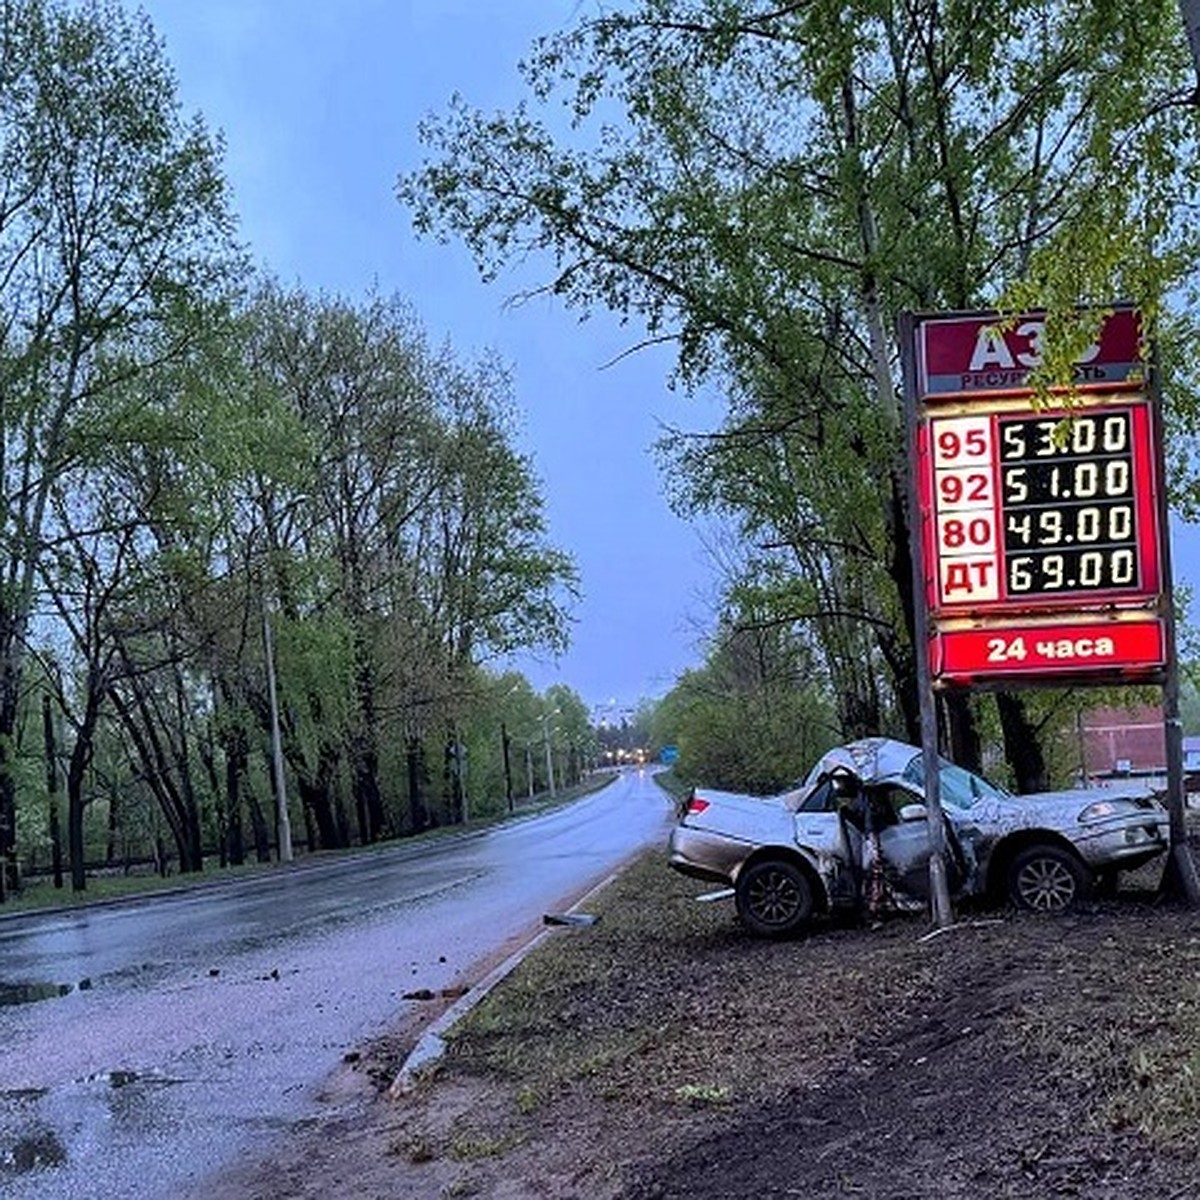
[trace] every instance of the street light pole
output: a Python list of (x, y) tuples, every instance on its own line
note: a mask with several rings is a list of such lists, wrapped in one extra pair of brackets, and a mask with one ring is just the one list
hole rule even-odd
[(263, 636), (267, 675), (271, 728), (272, 763), (277, 803), (277, 820), (279, 860), (286, 863), (293, 861), (293, 852), (290, 821), (288, 810), (280, 730), (275, 671), (273, 638), (267, 601), (264, 594), (263, 603)]
[(544, 749), (549, 791), (552, 798), (556, 798), (557, 792), (556, 788), (548, 722), (548, 714), (542, 713)]

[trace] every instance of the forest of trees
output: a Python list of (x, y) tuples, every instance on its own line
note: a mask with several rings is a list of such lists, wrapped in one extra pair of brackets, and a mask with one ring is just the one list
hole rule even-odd
[[(367, 843), (462, 819), (576, 773), (597, 751), (584, 703), (567, 687), (538, 696), (522, 676), (489, 669), (515, 650), (561, 651), (578, 582), (571, 556), (550, 542), (534, 464), (515, 447), (512, 386), (503, 363), (432, 345), (403, 297), (316, 297), (252, 271), (229, 200), (218, 138), (180, 110), (173, 71), (148, 21), (113, 0), (5, 0), (0, 60), (0, 901), (25, 866), (68, 863), (73, 887), (84, 888), (88, 858), (172, 857), (181, 871), (272, 853), (278, 784), (271, 766), (274, 725), (292, 814), (308, 849)], [(650, 341), (676, 344), (678, 386), (719, 388), (728, 399), (723, 427), (703, 436), (669, 432), (658, 447), (674, 508), (728, 528), (722, 597), (705, 663), (684, 676), (652, 717), (660, 742), (690, 728), (691, 766), (762, 790), (797, 774), (830, 741), (881, 731), (920, 740), (897, 318), (906, 311), (1047, 308), (1049, 366), (1070, 364), (1077, 305), (1138, 304), (1159, 349), (1174, 511), (1200, 512), (1196, 280), (1197, 85), (1183, 3), (1103, 0), (797, 0), (631, 0), (539, 41), (523, 66), (530, 98), (511, 113), (480, 113), (459, 100), (421, 129), (429, 158), (397, 184), (420, 232), (463, 240), (488, 278), (518, 261), (546, 264), (544, 289), (581, 313), (609, 309)], [(1055, 772), (1055, 733), (1079, 698), (1004, 692), (986, 697), (949, 693), (940, 713), (949, 755), (973, 767), (995, 743), (1014, 787), (1041, 788)]]
[(565, 782), (592, 754), (587, 711), (569, 688), (538, 696), (522, 676), (497, 674), (486, 665), (518, 649), (562, 649), (577, 579), (571, 558), (549, 542), (533, 463), (515, 448), (514, 399), (504, 365), (488, 358), (469, 363), (428, 342), (416, 316), (401, 299), (373, 294), (353, 301), (286, 289), (249, 269), (229, 204), (219, 145), (200, 119), (181, 115), (173, 72), (148, 21), (109, 1), (8, 0), (0, 12), (0, 419), (0, 901), (28, 866), (68, 870), (75, 889), (86, 887), (85, 862), (168, 856), (182, 872), (201, 870), (206, 853), (230, 862), (273, 853), (277, 815), (269, 736), (274, 721), (266, 646), (272, 647), (283, 776), (299, 838), (311, 850), (373, 842), (501, 807), (514, 789), (542, 790), (551, 749)]

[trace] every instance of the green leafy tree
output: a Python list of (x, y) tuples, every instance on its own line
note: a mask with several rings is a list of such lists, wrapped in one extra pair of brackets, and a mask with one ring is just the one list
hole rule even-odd
[[(137, 413), (113, 402), (114, 390), (150, 363), (182, 353), (206, 326), (203, 310), (220, 306), (239, 271), (218, 148), (200, 121), (181, 117), (172, 74), (147, 21), (103, 0), (71, 5), (57, 0), (15, 0), (4, 5), (0, 44), (0, 432), (3, 448), (0, 518), (0, 854), (10, 860), (14, 845), (15, 785), (12, 764), (30, 619), (36, 600), (40, 569), (54, 531), (51, 495), (66, 471), (82, 469), (106, 442), (127, 438)], [(185, 310), (198, 319), (178, 320)]]
[(835, 722), (832, 706), (818, 679), (811, 677), (811, 655), (786, 625), (730, 618), (725, 623), (702, 668), (686, 672), (655, 710), (653, 725), (656, 741), (679, 748), (674, 770), (685, 781), (760, 794), (771, 793), (792, 785), (835, 740)]
[[(464, 365), (447, 348), (432, 350), (410, 308), (397, 299), (370, 297), (363, 303), (313, 297), (267, 284), (247, 315), (245, 370), (250, 387), (291, 422), (300, 471), (262, 470), (247, 479), (240, 554), (278, 607), (279, 672), (284, 700), (284, 746), (319, 845), (342, 845), (350, 835), (340, 801), (346, 776), (360, 841), (464, 816), (480, 663), (520, 647), (562, 648), (566, 631), (566, 603), (574, 588), (574, 567), (547, 539), (539, 487), (528, 460), (514, 451), (508, 377), (492, 359)], [(240, 694), (266, 720), (263, 694), (243, 675)], [(442, 798), (435, 804), (428, 784), (441, 762)], [(384, 778), (407, 780), (406, 809)], [(402, 761), (389, 747), (405, 747)]]
[[(895, 325), (900, 312), (1046, 302), (1055, 314), (1049, 370), (1061, 369), (1082, 330), (1060, 317), (1079, 303), (1125, 296), (1139, 303), (1171, 345), (1191, 316), (1181, 302), (1168, 322), (1162, 304), (1195, 261), (1195, 232), (1186, 207), (1193, 190), (1195, 118), (1183, 32), (1174, 6), (996, 1), (967, 7), (877, 2), (767, 6), (748, 0), (649, 0), (540, 42), (525, 68), (532, 99), (542, 105), (562, 96), (572, 127), (538, 119), (528, 104), (508, 114), (477, 113), (460, 102), (423, 129), (432, 160), (400, 182), (420, 229), (464, 240), (487, 278), (530, 257), (554, 264), (545, 288), (584, 313), (601, 306), (643, 320), (652, 339), (675, 339), (684, 383), (717, 377), (730, 392), (730, 416), (718, 439), (679, 447), (676, 502), (683, 509), (732, 513), (753, 545), (783, 559), (778, 618), (809, 623), (823, 649), (847, 734), (883, 720), (869, 683), (875, 664), (885, 667), (911, 737), (916, 721), (912, 575)], [(947, 701), (954, 757), (970, 764), (981, 756), (973, 704), (952, 695)], [(1018, 754), (1035, 734), (1015, 699), (1005, 723), (1011, 753), (1027, 775), (1039, 769)], [(1186, 434), (1195, 409), (1184, 379), (1167, 390), (1175, 430)]]

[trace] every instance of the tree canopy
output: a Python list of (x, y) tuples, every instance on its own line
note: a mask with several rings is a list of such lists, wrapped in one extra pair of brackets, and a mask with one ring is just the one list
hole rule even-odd
[[(663, 448), (681, 512), (720, 512), (738, 525), (749, 549), (734, 588), (756, 592), (754, 609), (813, 630), (845, 733), (894, 728), (916, 740), (914, 619), (896, 321), (905, 310), (1048, 308), (1048, 370), (1062, 370), (1083, 336), (1076, 307), (1127, 299), (1139, 304), (1163, 346), (1175, 501), (1194, 502), (1195, 375), (1179, 367), (1179, 349), (1194, 342), (1195, 308), (1188, 284), (1196, 259), (1196, 84), (1176, 6), (1029, 0), (761, 4), (755, 0), (645, 0), (588, 19), (539, 43), (524, 67), (530, 98), (511, 113), (481, 113), (459, 99), (422, 129), (430, 157), (399, 184), (422, 230), (465, 241), (486, 278), (528, 257), (548, 264), (544, 288), (583, 313), (601, 306), (642, 322), (649, 338), (676, 342), (681, 381), (718, 380), (728, 394), (728, 420), (715, 437), (674, 437)], [(953, 753), (961, 762), (979, 761), (973, 706), (960, 699), (947, 703)], [(1014, 697), (1004, 727), (1010, 750), (1036, 733)], [(1022, 782), (1035, 783), (1043, 765), (1023, 763)]]
[[(15, 879), (18, 854), (38, 859), (50, 838), (59, 863), (58, 776), (65, 776), (72, 885), (82, 889), (100, 830), (104, 860), (152, 854), (196, 871), (214, 846), (235, 862), (247, 851), (246, 821), (259, 858), (270, 854), (272, 809), (286, 801), (268, 769), (268, 737), (276, 722), (293, 801), (309, 849), (364, 842), (466, 817), (464, 792), (499, 769), (495, 686), (486, 666), (520, 648), (557, 652), (565, 645), (577, 579), (572, 559), (550, 542), (535, 465), (518, 447), (509, 370), (491, 354), (470, 362), (432, 344), (406, 301), (374, 294), (357, 301), (286, 289), (249, 271), (226, 190), (220, 141), (180, 110), (173, 71), (147, 19), (110, 0), (11, 0), (0, 13), (0, 746), (0, 901)], [(267, 651), (279, 683), (273, 713)]]

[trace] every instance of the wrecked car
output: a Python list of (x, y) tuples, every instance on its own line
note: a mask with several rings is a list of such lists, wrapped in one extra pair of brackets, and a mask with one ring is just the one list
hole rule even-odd
[[(681, 873), (732, 888), (740, 920), (754, 934), (770, 937), (793, 934), (818, 913), (922, 909), (928, 904), (930, 844), (924, 799), (924, 763), (921, 749), (892, 739), (873, 737), (828, 751), (798, 788), (770, 798), (695, 788), (669, 840), (670, 865)], [(1098, 884), (1115, 887), (1118, 872), (1144, 865), (1168, 849), (1168, 815), (1152, 791), (1140, 784), (1015, 796), (978, 775), (940, 759), (938, 792), (945, 817), (947, 878), (952, 896), (1008, 900), (1022, 909), (1049, 912), (1068, 910)]]

